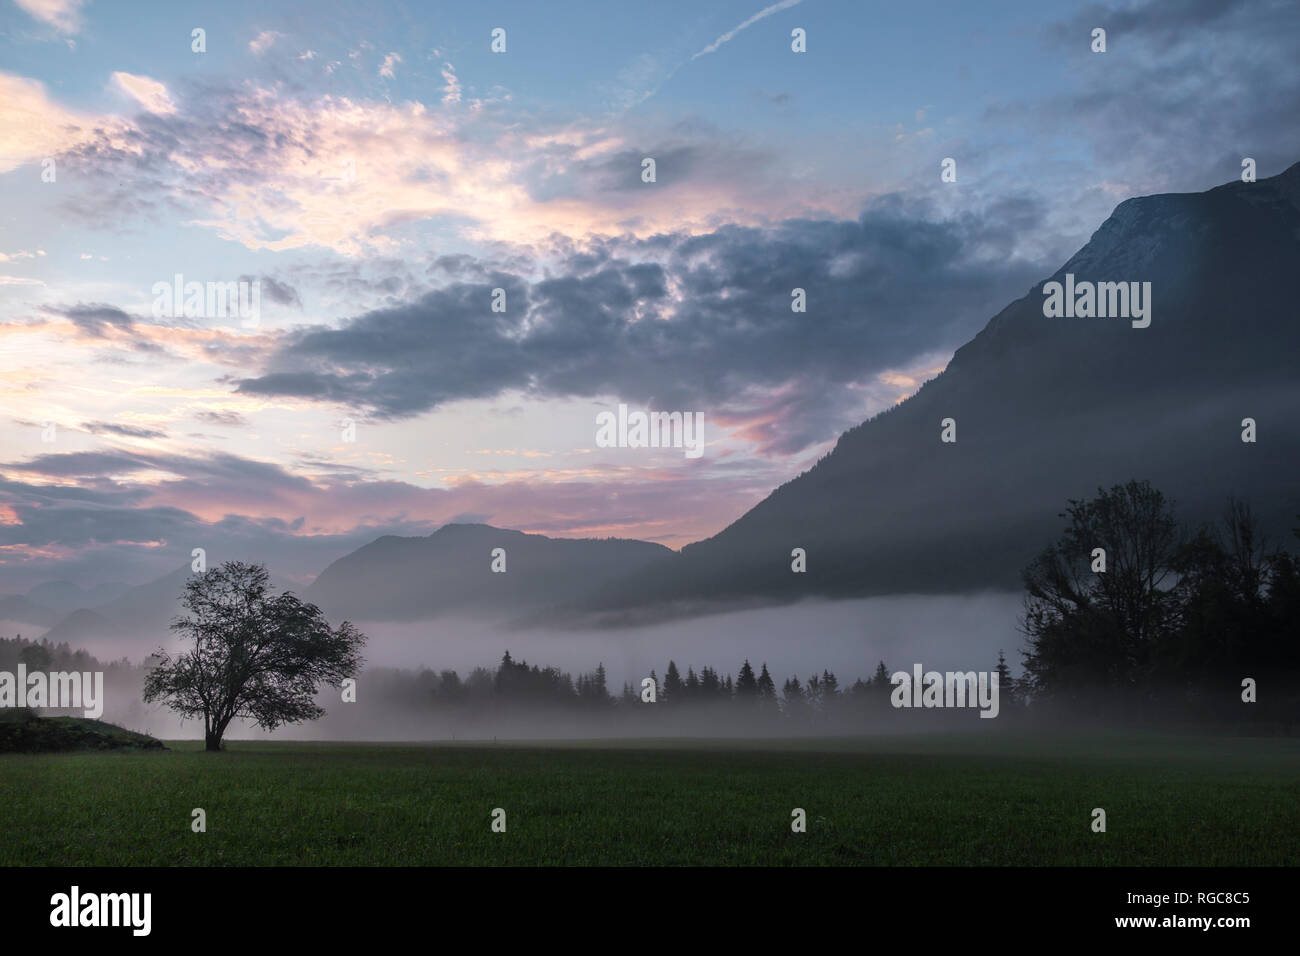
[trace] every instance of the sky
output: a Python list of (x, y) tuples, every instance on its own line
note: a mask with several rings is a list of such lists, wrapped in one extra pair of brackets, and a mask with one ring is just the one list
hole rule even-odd
[[(201, 546), (210, 560), (263, 559), (285, 580), (307, 582), (331, 561), (383, 534), (423, 535), (450, 521), (475, 521), (561, 537), (634, 537), (676, 548), (715, 533), (829, 452), (840, 432), (907, 398), (1003, 307), (1064, 262), (1126, 197), (1200, 190), (1238, 178), (1245, 156), (1267, 177), (1300, 160), (1300, 9), (1280, 0), (1107, 4), (1012, 2), (890, 4), (825, 0), (622, 3), (160, 3), (0, 0), (0, 595), (52, 580), (141, 583), (181, 566)], [(620, 407), (702, 414), (704, 450), (599, 446), (597, 416)], [(209, 307), (207, 289), (241, 281), (259, 296), (246, 312)], [(175, 284), (200, 283), (202, 309), (174, 309)], [(804, 289), (806, 312), (792, 311), (792, 289)], [(1106, 51), (1093, 52), (1095, 28), (1106, 30)]]

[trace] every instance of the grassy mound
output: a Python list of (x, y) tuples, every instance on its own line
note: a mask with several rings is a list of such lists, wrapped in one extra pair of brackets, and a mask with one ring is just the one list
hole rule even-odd
[(164, 749), (161, 742), (149, 736), (132, 732), (100, 720), (72, 717), (41, 717), (25, 707), (11, 710), (0, 710), (0, 753), (43, 753), (50, 752)]

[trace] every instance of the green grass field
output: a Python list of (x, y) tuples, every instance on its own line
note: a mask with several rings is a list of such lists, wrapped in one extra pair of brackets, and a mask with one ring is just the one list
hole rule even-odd
[[(1300, 859), (1300, 741), (1271, 738), (1093, 737), (1018, 738), (936, 735), (803, 741), (597, 741), (549, 744), (230, 743), (228, 752), (208, 755), (193, 743), (174, 743), (169, 751), (0, 756), (0, 865), (445, 865), (634, 864), (796, 865), (1295, 865)], [(808, 832), (791, 833), (791, 809), (807, 810)], [(1092, 808), (1107, 810), (1107, 833), (1091, 832)], [(191, 810), (206, 810), (207, 833), (191, 832)], [(491, 811), (506, 809), (507, 832), (491, 832)]]

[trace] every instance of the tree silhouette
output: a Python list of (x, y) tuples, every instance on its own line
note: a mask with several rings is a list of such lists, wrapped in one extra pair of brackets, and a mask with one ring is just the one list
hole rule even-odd
[(1012, 709), (1019, 703), (1018, 690), (1016, 683), (1011, 674), (1003, 652), (1000, 648), (998, 656), (998, 662), (995, 669), (998, 676), (1000, 710), (1005, 711)]
[[(1165, 636), (1173, 620), (1174, 598), (1165, 582), (1173, 575), (1178, 546), (1175, 516), (1162, 494), (1147, 482), (1133, 481), (1100, 493), (1090, 501), (1071, 500), (1064, 516), (1070, 521), (1060, 540), (1043, 551), (1023, 572), (1027, 593), (1022, 629), (1029, 639), (1024, 668), (1035, 696), (1058, 697), (1085, 693), (1127, 691), (1145, 678), (1153, 649)], [(1105, 549), (1106, 571), (1092, 571), (1097, 548)]]
[(692, 700), (696, 700), (700, 697), (701, 682), (693, 667), (688, 666), (687, 675), (684, 684), (685, 698)]
[(665, 676), (662, 693), (662, 697), (668, 701), (678, 702), (682, 699), (683, 684), (680, 674), (674, 661), (670, 660)]
[(757, 680), (749, 660), (745, 659), (735, 683), (735, 694), (738, 699), (749, 700), (757, 699), (759, 691)]
[[(1285, 701), (1300, 688), (1300, 649), (1294, 637), (1297, 614), (1297, 566), (1293, 556), (1264, 542), (1250, 507), (1231, 499), (1217, 528), (1201, 528), (1181, 551), (1177, 560), (1179, 613), (1179, 629), (1162, 644), (1153, 671), (1161, 691), (1191, 696), (1200, 711), (1224, 716), (1239, 709), (1240, 682), (1243, 677), (1267, 675), (1271, 689), (1259, 711), (1290, 719)], [(1294, 714), (1294, 699), (1288, 709)]]
[(287, 724), (319, 718), (325, 712), (313, 700), (322, 683), (337, 687), (359, 670), (365, 636), (347, 621), (332, 630), (319, 608), (301, 601), (291, 593), (268, 594), (269, 574), (264, 566), (240, 562), (227, 562), (187, 581), (181, 603), (191, 613), (171, 626), (194, 645), (174, 658), (160, 649), (144, 683), (144, 702), (162, 701), (184, 718), (203, 716), (207, 751), (220, 750), (224, 734), (234, 718), (247, 719), (268, 730)]
[(783, 685), (782, 696), (782, 708), (785, 715), (794, 721), (800, 719), (804, 716), (805, 708), (804, 693), (797, 675), (786, 680)]
[(775, 685), (769, 673), (765, 661), (761, 666), (761, 671), (757, 679), (757, 694), (760, 705), (765, 711), (773, 712), (777, 711), (777, 699)]

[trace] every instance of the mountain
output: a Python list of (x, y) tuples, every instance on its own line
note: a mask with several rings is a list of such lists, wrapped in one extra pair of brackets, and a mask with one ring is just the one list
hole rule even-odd
[[(164, 576), (140, 586), (126, 588), (112, 587), (117, 596), (93, 608), (81, 607), (61, 617), (42, 637), (54, 642), (89, 643), (99, 638), (123, 638), (137, 640), (143, 644), (157, 644), (166, 638), (171, 619), (181, 612), (179, 597), (191, 569), (187, 564)], [(57, 583), (52, 586), (43, 585), (38, 588), (52, 588), (57, 596), (60, 590)]]
[(37, 585), (27, 592), (27, 599), (39, 605), (61, 612), (66, 612), (82, 608), (92, 608), (112, 601), (128, 589), (128, 585), (121, 583), (107, 583), (84, 589), (72, 581), (60, 580)]
[(92, 645), (98, 639), (117, 632), (113, 622), (103, 615), (88, 609), (79, 609), (61, 618), (53, 627), (41, 635), (42, 639), (56, 644), (65, 642), (73, 646)]
[(48, 627), (55, 623), (60, 616), (59, 612), (49, 607), (36, 602), (25, 596), (11, 595), (9, 596), (0, 596), (0, 621), (8, 621), (33, 625), (40, 627)]
[[(59, 616), (57, 622), (42, 637), (56, 642), (89, 643), (98, 638), (122, 638), (150, 646), (165, 642), (170, 634), (170, 623), (184, 613), (180, 600), (186, 583), (193, 573), (187, 562), (168, 574), (145, 584), (124, 589), (108, 585), (118, 596), (93, 608), (81, 607), (69, 614)], [(272, 575), (271, 584), (273, 591), (292, 590), (298, 593), (300, 589)]]
[(145, 584), (129, 588), (112, 600), (95, 608), (97, 612), (121, 628), (165, 628), (172, 618), (181, 613), (180, 598), (185, 585), (192, 573), (190, 565), (186, 563), (166, 575)]
[[(993, 318), (973, 340), (957, 351), (946, 370), (904, 402), (843, 434), (832, 452), (723, 530), (631, 580), (606, 589), (593, 603), (604, 610), (705, 598), (791, 599), (810, 594), (841, 596), (1019, 586), (1018, 570), (1061, 531), (1066, 502), (1131, 479), (1147, 479), (1173, 499), (1185, 520), (1215, 520), (1230, 493), (1250, 502), (1274, 541), (1288, 540), (1300, 507), (1300, 299), (1293, 284), (1300, 276), (1300, 163), (1280, 175), (1253, 183), (1234, 182), (1199, 194), (1156, 195), (1124, 201), (1071, 260)], [(1067, 272), (1078, 282), (1151, 282), (1151, 325), (1135, 329), (1127, 318), (1045, 318), (1044, 282), (1065, 282)], [(807, 573), (791, 573), (791, 549), (807, 549)], [(941, 420), (956, 420), (956, 443), (941, 443)], [(1245, 417), (1257, 423), (1257, 442), (1241, 441)]]
[[(618, 539), (556, 539), (478, 524), (451, 524), (426, 537), (384, 536), (334, 562), (322, 572), (303, 596), (323, 609), (332, 620), (415, 620), (455, 611), (501, 611), (515, 613), (584, 601), (607, 583), (632, 576), (674, 554), (662, 545)], [(505, 549), (505, 573), (492, 572), (493, 550)]]

